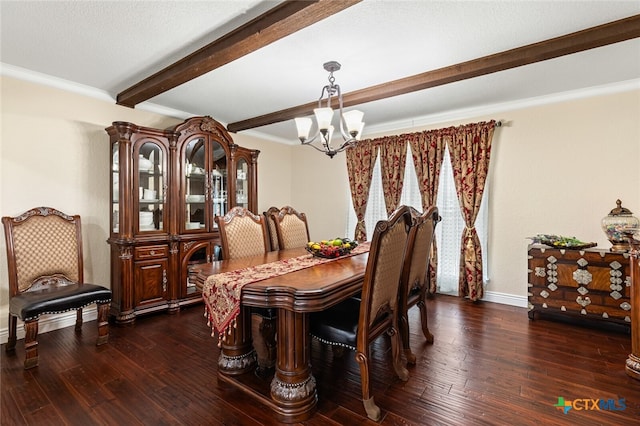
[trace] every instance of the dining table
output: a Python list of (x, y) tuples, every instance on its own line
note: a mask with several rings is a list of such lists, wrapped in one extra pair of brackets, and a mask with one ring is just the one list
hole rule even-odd
[[(324, 310), (361, 292), (368, 258), (368, 243), (364, 243), (348, 255), (333, 259), (315, 258), (303, 248), (272, 251), (261, 255), (203, 263), (192, 267), (197, 286), (203, 289), (206, 315), (219, 308), (211, 298), (211, 280), (231, 274), (245, 274), (239, 297), (239, 310), (232, 323), (227, 325), (224, 332), (216, 332), (220, 340), (220, 354), (218, 360), (218, 378), (222, 381), (233, 385), (256, 398), (271, 409), (278, 420), (284, 423), (295, 423), (308, 419), (314, 411), (318, 400), (315, 380), (311, 366), (311, 339), (309, 333), (309, 314)], [(256, 357), (251, 338), (251, 307), (275, 309), (277, 313), (276, 326), (276, 360), (274, 373), (268, 386), (261, 386), (260, 382), (252, 372), (256, 365)], [(280, 271), (265, 276), (256, 272), (262, 267), (277, 271), (280, 264), (287, 266)], [(288, 267), (294, 260), (305, 264), (300, 268)], [(252, 271), (256, 271), (254, 282)]]

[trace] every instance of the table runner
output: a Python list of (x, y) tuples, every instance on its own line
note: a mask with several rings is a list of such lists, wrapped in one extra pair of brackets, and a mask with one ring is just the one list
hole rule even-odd
[(359, 245), (348, 255), (330, 259), (317, 257), (310, 254), (260, 265), (240, 269), (210, 276), (206, 280), (202, 289), (202, 294), (205, 305), (205, 315), (208, 321), (207, 325), (212, 328), (212, 337), (218, 332), (218, 346), (221, 346), (224, 335), (230, 333), (230, 327), (235, 327), (235, 322), (240, 310), (241, 289), (244, 285), (296, 271), (320, 264), (367, 252), (369, 251), (370, 243), (366, 242)]

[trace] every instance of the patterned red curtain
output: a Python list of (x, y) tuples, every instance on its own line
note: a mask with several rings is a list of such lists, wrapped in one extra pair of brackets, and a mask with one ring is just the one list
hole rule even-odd
[[(445, 138), (447, 134), (446, 130), (439, 129), (435, 130), (412, 134), (409, 140), (411, 147), (413, 160), (417, 178), (421, 194), (422, 210), (425, 211), (430, 207), (436, 205), (440, 174), (446, 143)], [(438, 258), (436, 241), (434, 238), (430, 259), (429, 272), (429, 293), (435, 294), (437, 286), (437, 280), (436, 282)]]
[(398, 208), (400, 201), (402, 192), (406, 160), (407, 146), (407, 137), (403, 135), (398, 136), (392, 136), (383, 138), (379, 140), (380, 150), (381, 169), (383, 193), (387, 215), (389, 216)]
[(378, 154), (378, 145), (370, 140), (363, 140), (346, 150), (346, 162), (353, 205), (356, 215), (358, 221), (356, 226), (354, 239), (360, 242), (367, 241), (366, 229), (364, 218), (368, 201), (370, 187), (374, 165)]
[(451, 129), (451, 138), (447, 142), (451, 158), (454, 180), (462, 215), (466, 225), (462, 235), (461, 248), (459, 291), (459, 296), (468, 296), (470, 300), (475, 301), (483, 297), (483, 285), (482, 252), (478, 236), (474, 226), (481, 202), (488, 173), (492, 140), (496, 122), (492, 121), (470, 124)]

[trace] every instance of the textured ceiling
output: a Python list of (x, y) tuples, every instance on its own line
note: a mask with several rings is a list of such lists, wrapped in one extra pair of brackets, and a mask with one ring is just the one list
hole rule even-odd
[[(556, 37), (634, 15), (640, 14), (640, 1), (417, 1), (365, 0), (350, 8), (178, 87), (157, 96), (136, 108), (164, 107), (178, 116), (209, 115), (224, 123), (230, 123), (316, 100), (328, 77), (321, 64), (336, 59), (343, 67), (335, 75), (344, 93)], [(109, 93), (114, 99), (118, 93), (278, 4), (272, 1), (61, 1), (43, 2), (2, 0), (0, 4), (1, 30), (0, 60), (3, 73), (37, 72)], [(640, 77), (640, 38), (513, 69), (365, 104), (357, 107), (365, 112), (365, 134), (402, 122), (409, 123), (431, 117), (443, 117), (461, 110), (492, 110), (498, 105), (560, 93), (626, 82), (636, 84)], [(264, 137), (280, 141), (296, 142), (294, 124), (288, 121), (252, 129)]]

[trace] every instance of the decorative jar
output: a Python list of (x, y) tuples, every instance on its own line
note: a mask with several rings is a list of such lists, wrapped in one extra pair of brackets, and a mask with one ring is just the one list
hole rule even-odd
[(640, 220), (632, 215), (632, 212), (626, 208), (622, 207), (621, 200), (617, 199), (616, 203), (617, 207), (611, 210), (609, 214), (602, 219), (602, 228), (612, 245), (611, 252), (627, 252), (630, 248), (628, 238), (622, 231), (623, 228), (640, 227)]

